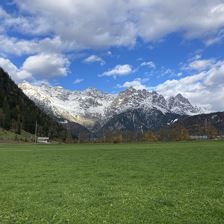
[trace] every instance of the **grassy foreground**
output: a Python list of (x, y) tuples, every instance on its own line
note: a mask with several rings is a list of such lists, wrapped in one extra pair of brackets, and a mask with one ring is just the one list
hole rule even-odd
[(0, 145), (0, 223), (60, 223), (89, 224), (94, 223), (99, 224), (103, 223), (126, 224), (130, 223), (137, 224), (144, 223), (148, 224), (165, 223), (203, 224), (224, 223), (224, 142), (193, 142), (191, 143), (180, 143), (116, 145)]

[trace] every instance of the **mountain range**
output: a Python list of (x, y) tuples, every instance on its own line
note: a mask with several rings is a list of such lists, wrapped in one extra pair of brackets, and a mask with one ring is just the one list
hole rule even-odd
[(22, 90), (31, 100), (35, 102), (37, 106), (43, 110), (49, 115), (55, 118), (60, 122), (65, 124), (74, 122), (80, 124), (91, 132), (97, 133), (108, 132), (125, 131), (156, 130), (178, 118), (185, 116), (194, 115), (202, 113), (202, 109), (191, 104), (188, 99), (179, 94), (176, 95), (167, 99), (162, 95), (154, 91), (140, 90), (131, 87), (117, 94), (113, 94), (105, 93), (93, 88), (90, 88), (83, 91), (74, 91), (66, 90), (61, 87), (53, 87), (43, 84), (39, 86), (31, 84), (27, 82), (24, 82), (18, 85)]

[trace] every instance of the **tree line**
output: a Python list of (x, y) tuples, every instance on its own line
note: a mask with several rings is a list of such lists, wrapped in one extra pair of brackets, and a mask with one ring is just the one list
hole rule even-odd
[(66, 139), (67, 135), (66, 130), (59, 124), (39, 109), (18, 87), (10, 78), (8, 74), (4, 70), (0, 68), (0, 127), (6, 130), (11, 130), (20, 135), (22, 130), (23, 130), (32, 134), (36, 133), (35, 132), (35, 123), (38, 122), (38, 134), (42, 136), (48, 136), (53, 139), (59, 138), (60, 139)]
[[(169, 141), (182, 141), (191, 140), (191, 137), (192, 133), (186, 128), (184, 126), (178, 125), (179, 126), (171, 127), (165, 127), (158, 130), (150, 131), (138, 132), (128, 131), (108, 132), (99, 137), (96, 141), (100, 142), (111, 143), (119, 143), (140, 142), (148, 142)], [(210, 125), (208, 125), (204, 127), (200, 127), (199, 131), (195, 132), (194, 135), (202, 136), (201, 135), (207, 136), (208, 139), (216, 139), (219, 134), (214, 126)]]

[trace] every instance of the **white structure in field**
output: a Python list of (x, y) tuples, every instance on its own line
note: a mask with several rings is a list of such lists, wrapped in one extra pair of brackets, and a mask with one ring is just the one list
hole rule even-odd
[(50, 143), (49, 138), (50, 137), (38, 137), (37, 139), (37, 143), (44, 144), (49, 144)]
[(207, 140), (208, 138), (208, 136), (206, 135), (202, 135), (204, 136), (190, 136), (190, 139), (195, 140)]

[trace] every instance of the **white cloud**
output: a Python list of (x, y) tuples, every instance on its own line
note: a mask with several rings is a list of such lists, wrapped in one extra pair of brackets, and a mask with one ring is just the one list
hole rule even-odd
[(38, 54), (40, 55), (36, 55), (28, 57), (24, 62), (22, 68), (22, 70), (26, 71), (34, 76), (40, 78), (38, 79), (44, 78), (48, 78), (48, 79), (59, 76), (66, 76), (68, 72), (68, 69), (69, 63), (68, 59), (61, 55), (55, 54)]
[(224, 106), (223, 102), (224, 96), (224, 61), (217, 61), (212, 67), (207, 70), (179, 79), (181, 80), (172, 79), (174, 80), (169, 80), (155, 87), (155, 90), (167, 96), (172, 96), (176, 94), (180, 93), (189, 98), (192, 103), (206, 108), (212, 111), (224, 111)]
[(145, 61), (147, 62), (142, 62), (141, 64), (142, 68), (144, 66), (146, 66), (152, 69), (155, 69), (156, 67), (155, 63), (151, 61)]
[(191, 62), (190, 63), (186, 68), (188, 70), (192, 70), (201, 71), (206, 70), (210, 68), (214, 65), (215, 61), (212, 59), (206, 60), (198, 59), (200, 60), (195, 60)]
[(23, 80), (29, 80), (33, 79), (38, 80), (47, 80), (60, 76), (66, 76), (68, 72), (68, 69), (69, 63), (68, 59), (61, 55), (53, 54), (40, 54), (38, 55), (30, 56), (24, 61), (23, 65), (19, 68), (8, 59), (1, 57), (0, 58), (0, 66), (11, 76), (14, 81), (19, 82)]
[(100, 77), (103, 76), (111, 76), (115, 77), (120, 76), (124, 76), (129, 75), (132, 71), (132, 66), (127, 64), (123, 65), (118, 65), (116, 66), (112, 69), (100, 75)]
[(21, 80), (28, 79), (32, 78), (32, 75), (29, 73), (25, 71), (18, 69), (17, 66), (12, 63), (9, 59), (3, 58), (0, 57), (0, 67), (1, 67), (10, 75), (13, 80), (17, 82)]
[(78, 84), (84, 81), (84, 79), (77, 79), (72, 83), (74, 84)]
[(24, 16), (17, 17), (20, 21), (14, 22), (10, 22), (10, 18), (3, 13), (3, 16), (8, 24), (18, 24), (14, 28), (22, 32), (31, 31), (35, 31), (36, 35), (45, 33), (47, 32), (60, 37), (63, 43), (69, 43), (73, 48), (99, 48), (113, 46), (127, 46), (134, 45), (138, 36), (148, 42), (155, 41), (175, 32), (180, 32), (186, 39), (198, 38), (211, 43), (216, 42), (223, 38), (222, 31), (224, 28), (224, 15), (223, 11), (224, 3), (219, 0), (208, 1), (198, 0), (176, 0), (172, 1), (156, 0), (138, 0), (140, 1), (132, 0), (106, 0), (91, 0), (87, 1), (79, 0), (66, 0), (56, 3), (52, 0), (38, 1), (40, 0), (15, 0), (15, 2)]
[(1, 21), (0, 23), (3, 28), (4, 26), (4, 29), (12, 29), (17, 30), (25, 34), (34, 34), (32, 35), (40, 34), (44, 34), (48, 33), (49, 29), (48, 23), (44, 23), (47, 22), (41, 17), (36, 17), (35, 20), (32, 16), (28, 16), (16, 15), (17, 14), (12, 15), (8, 13), (0, 6), (0, 17)]
[(36, 43), (34, 41), (18, 40), (15, 38), (8, 37), (3, 35), (0, 35), (0, 50), (1, 54), (5, 53), (6, 54), (18, 55), (25, 54), (33, 53), (33, 52), (35, 48)]
[(19, 56), (23, 55), (27, 55), (43, 53), (57, 53), (70, 51), (70, 47), (72, 50), (72, 46), (68, 43), (63, 43), (60, 37), (49, 38), (28, 40), (13, 38), (15, 37), (9, 37), (5, 35), (0, 35), (0, 54), (7, 54)]
[(224, 38), (224, 30), (220, 30), (216, 35), (210, 37), (205, 40), (205, 44), (208, 46), (218, 43), (220, 43)]
[(138, 90), (147, 89), (149, 88), (143, 83), (146, 81), (140, 78), (138, 78), (132, 81), (128, 81), (124, 83), (121, 85), (117, 85), (118, 88), (127, 88), (132, 87)]
[(102, 65), (106, 64), (105, 63), (105, 62), (101, 57), (94, 55), (92, 55), (90, 56), (86, 58), (85, 58), (83, 62), (86, 63), (93, 63), (97, 62), (101, 64)]

